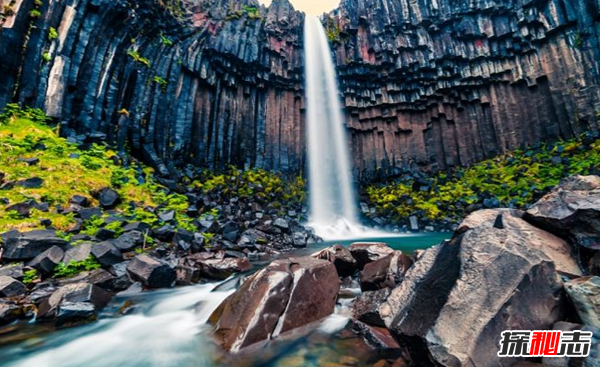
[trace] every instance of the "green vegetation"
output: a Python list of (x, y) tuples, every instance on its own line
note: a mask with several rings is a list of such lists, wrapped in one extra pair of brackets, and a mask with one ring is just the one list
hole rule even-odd
[(73, 260), (66, 264), (62, 263), (58, 264), (53, 273), (53, 278), (65, 278), (72, 277), (82, 272), (87, 271), (98, 269), (102, 266), (94, 257), (90, 255), (89, 257), (82, 261), (77, 262)]
[(525, 208), (566, 177), (576, 174), (589, 174), (597, 171), (600, 167), (600, 140), (597, 134), (589, 133), (578, 138), (553, 144), (540, 144), (527, 150), (518, 150), (512, 153), (478, 163), (468, 168), (460, 168), (448, 173), (441, 172), (426, 179), (425, 184), (414, 178), (405, 178), (391, 184), (369, 186), (366, 190), (371, 203), (376, 207), (375, 217), (388, 217), (393, 220), (401, 220), (413, 214), (421, 215), (433, 220), (446, 219), (460, 221), (473, 207), (504, 207)]
[(290, 179), (279, 174), (259, 169), (242, 171), (232, 167), (227, 172), (223, 173), (205, 172), (202, 178), (193, 182), (194, 186), (202, 190), (205, 194), (218, 195), (228, 198), (251, 198), (260, 203), (269, 204), (274, 207), (280, 206), (282, 202), (290, 205), (294, 205), (303, 203), (306, 197), (305, 190), (305, 182), (301, 177), (297, 177)]
[(34, 19), (39, 19), (41, 16), (41, 12), (39, 10), (35, 9), (30, 11), (29, 16)]
[(164, 46), (170, 47), (174, 44), (172, 40), (162, 34), (161, 33), (160, 38), (161, 44), (166, 45)]
[(244, 16), (248, 16), (249, 19), (254, 20), (260, 20), (261, 18), (260, 9), (254, 6), (249, 6), (245, 5), (240, 10), (234, 10), (230, 9), (228, 14), (225, 20), (236, 20), (241, 18)]
[(575, 35), (575, 37), (574, 41), (575, 47), (580, 49), (583, 48), (584, 44), (584, 39), (581, 33), (579, 32), (578, 31)]
[(34, 281), (38, 279), (39, 276), (37, 271), (36, 269), (32, 269), (24, 272), (24, 277), (22, 283), (26, 285), (33, 283)]
[[(56, 132), (46, 124), (48, 120), (42, 111), (29, 108), (22, 110), (17, 105), (11, 104), (0, 117), (0, 170), (4, 175), (4, 182), (15, 181), (38, 177), (44, 181), (41, 188), (26, 188), (19, 186), (0, 191), (0, 196), (12, 204), (33, 200), (47, 203), (52, 206), (60, 205), (67, 206), (70, 198), (75, 195), (82, 195), (91, 199), (93, 207), (98, 205), (93, 194), (104, 188), (110, 187), (116, 190), (123, 199), (117, 209), (135, 218), (139, 214), (142, 220), (147, 222), (156, 220), (156, 215), (144, 211), (143, 206), (156, 206), (171, 199), (171, 195), (165, 195), (163, 188), (152, 179), (152, 169), (136, 164), (129, 167), (117, 166), (112, 158), (117, 154), (105, 146), (94, 145), (88, 150), (80, 150), (76, 146), (57, 136)], [(28, 217), (24, 218), (6, 211), (6, 205), (0, 205), (0, 232), (12, 229), (26, 230), (41, 229), (39, 219), (50, 219), (56, 228), (65, 232), (70, 230), (74, 224), (73, 213), (61, 214), (52, 208), (47, 212), (32, 209)], [(84, 223), (86, 232), (99, 229), (100, 223)], [(39, 158), (39, 163), (31, 166), (21, 160), (25, 158)], [(140, 185), (137, 181), (140, 172), (146, 176), (144, 185)], [(131, 210), (130, 201), (137, 205), (135, 210)]]
[(341, 33), (340, 29), (336, 23), (334, 18), (328, 18), (325, 25), (325, 30), (328, 38), (331, 43), (332, 43), (340, 41), (340, 33)]
[(42, 55), (42, 60), (46, 63), (51, 61), (51, 56), (49, 51), (45, 51)]
[(58, 38), (58, 33), (56, 29), (52, 27), (50, 27), (48, 33), (48, 40), (51, 41), (52, 41)]
[(183, 19), (185, 13), (184, 12), (183, 6), (181, 2), (181, 0), (158, 0), (159, 5), (163, 7), (166, 10), (174, 17), (178, 19)]
[(135, 62), (140, 64), (146, 67), (150, 68), (150, 61), (146, 58), (142, 57), (139, 53), (138, 50), (132, 48), (127, 51), (127, 55), (131, 57), (134, 61)]
[(159, 76), (154, 76), (153, 81), (160, 86), (162, 92), (166, 92), (168, 85), (168, 81)]

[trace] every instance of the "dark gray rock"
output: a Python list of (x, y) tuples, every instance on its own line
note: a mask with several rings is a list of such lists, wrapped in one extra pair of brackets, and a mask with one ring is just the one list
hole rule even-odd
[(358, 268), (358, 264), (356, 260), (352, 255), (349, 249), (341, 245), (333, 245), (310, 256), (318, 259), (326, 260), (332, 262), (335, 266), (339, 276), (342, 277), (352, 276)]
[(157, 259), (144, 255), (137, 255), (127, 267), (127, 270), (133, 279), (141, 282), (145, 286), (151, 288), (159, 288), (170, 287), (177, 278), (175, 270), (167, 263), (162, 260)]
[(136, 230), (132, 230), (127, 232), (115, 239), (110, 242), (117, 248), (122, 251), (130, 251), (135, 248), (139, 246), (143, 245), (144, 239), (144, 235), (140, 232)]
[(120, 196), (115, 190), (108, 188), (106, 188), (101, 190), (98, 194), (98, 199), (101, 206), (106, 209), (111, 209), (115, 207), (119, 202), (120, 198)]
[(108, 266), (116, 264), (121, 262), (124, 260), (122, 254), (116, 246), (109, 242), (104, 242), (97, 244), (93, 245), (91, 251), (92, 254), (102, 266)]
[(63, 260), (65, 253), (62, 249), (56, 246), (53, 246), (36, 257), (28, 263), (28, 266), (36, 269), (44, 274), (51, 274), (58, 264), (60, 264)]
[(71, 261), (76, 262), (80, 262), (86, 260), (91, 254), (91, 249), (94, 244), (90, 242), (85, 242), (71, 247), (65, 252), (63, 260), (64, 264), (69, 264)]
[(0, 276), (0, 297), (11, 297), (21, 295), (25, 293), (27, 289), (25, 285), (18, 281), (10, 277), (6, 276)]
[[(107, 305), (111, 298), (111, 295), (98, 287), (88, 283), (83, 282), (64, 285), (53, 292), (51, 296), (43, 300), (38, 309), (38, 317), (41, 319), (53, 318), (61, 314), (60, 308), (64, 306), (66, 309), (63, 313), (62, 321), (59, 318), (59, 323), (80, 321), (82, 320), (71, 316), (78, 315), (77, 310), (86, 309), (93, 308), (95, 314)], [(88, 320), (89, 315), (87, 312), (80, 314), (84, 320)], [(80, 303), (86, 303), (89, 305), (84, 307)], [(73, 304), (78, 304), (78, 306), (73, 306)]]
[(34, 231), (28, 232), (16, 235), (12, 235), (6, 238), (4, 244), (4, 249), (3, 258), (9, 260), (28, 260), (32, 259), (48, 249), (54, 246), (60, 247), (62, 249), (66, 248), (68, 242), (57, 236), (55, 230), (36, 230)]
[(352, 305), (352, 317), (356, 320), (372, 325), (385, 327), (385, 323), (379, 313), (379, 308), (387, 299), (391, 292), (390, 288), (386, 288), (376, 291), (369, 291), (365, 292), (358, 297), (357, 297)]

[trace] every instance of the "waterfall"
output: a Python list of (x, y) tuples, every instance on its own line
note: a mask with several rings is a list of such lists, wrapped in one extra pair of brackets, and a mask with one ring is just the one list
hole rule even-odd
[(348, 143), (346, 136), (336, 73), (327, 36), (318, 17), (306, 16), (304, 30), (307, 109), (307, 133), (309, 168), (310, 222), (320, 236), (332, 238), (347, 237), (357, 228), (356, 200), (351, 170)]

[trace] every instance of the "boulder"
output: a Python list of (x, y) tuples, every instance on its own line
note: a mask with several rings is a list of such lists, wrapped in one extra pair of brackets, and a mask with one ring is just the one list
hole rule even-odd
[(576, 276), (581, 276), (582, 272), (577, 262), (572, 246), (562, 239), (544, 230), (537, 228), (521, 218), (524, 213), (518, 210), (504, 209), (489, 209), (487, 210), (481, 210), (471, 214), (461, 223), (457, 230), (458, 233), (463, 233), (473, 228), (503, 229), (517, 233), (524, 238), (528, 246), (537, 248), (542, 251), (555, 262), (556, 268), (560, 273)]
[(256, 245), (264, 245), (268, 243), (267, 234), (261, 231), (254, 229), (250, 229), (243, 232), (236, 244), (241, 248), (250, 248), (252, 249), (256, 247)]
[(218, 319), (215, 330), (215, 338), (224, 349), (235, 352), (251, 345), (277, 337), (284, 333), (319, 320), (331, 314), (334, 310), (340, 283), (335, 267), (331, 262), (307, 257), (275, 261), (246, 280), (240, 288), (223, 302), (211, 317), (212, 320)]
[(332, 262), (335, 266), (339, 276), (344, 277), (348, 276), (352, 276), (357, 269), (357, 261), (352, 255), (349, 249), (341, 245), (334, 245), (311, 255), (311, 257), (318, 259), (326, 260)]
[(516, 358), (498, 358), (499, 338), (503, 330), (549, 330), (555, 322), (562, 320), (565, 310), (562, 281), (556, 272), (555, 262), (540, 249), (539, 244), (532, 243), (534, 237), (509, 227), (502, 229), (494, 227), (495, 217), (489, 221), (473, 227), (452, 240), (424, 252), (416, 263), (408, 270), (402, 283), (392, 291), (386, 302), (378, 310), (387, 327), (395, 334), (426, 348), (435, 362), (445, 366), (509, 367), (518, 362)]
[(71, 261), (76, 262), (80, 262), (85, 260), (91, 255), (91, 251), (93, 244), (90, 242), (86, 242), (73, 246), (66, 251), (62, 260), (65, 264), (69, 264)]
[(221, 230), (222, 235), (225, 240), (232, 242), (236, 242), (240, 234), (241, 229), (240, 225), (232, 221), (225, 223)]
[(57, 246), (53, 246), (36, 257), (28, 263), (28, 266), (36, 269), (45, 274), (50, 274), (54, 270), (56, 266), (62, 262), (65, 252), (61, 248)]
[(197, 266), (199, 266), (200, 274), (204, 277), (211, 279), (222, 280), (226, 279), (233, 274), (250, 270), (251, 268), (251, 264), (247, 258), (243, 258), (225, 257), (227, 258), (213, 259), (208, 259), (197, 262)]
[(162, 260), (156, 259), (146, 255), (137, 255), (127, 267), (127, 270), (133, 279), (141, 282), (145, 286), (151, 288), (159, 288), (170, 287), (176, 279), (176, 272), (170, 265)]
[(68, 243), (67, 241), (57, 236), (55, 230), (36, 230), (30, 232), (14, 234), (7, 237), (4, 242), (4, 248), (3, 259), (15, 261), (16, 260), (29, 260), (34, 258), (43, 252), (55, 246), (65, 249)]
[(400, 349), (400, 346), (394, 338), (389, 330), (384, 327), (371, 325), (358, 321), (352, 321), (351, 326), (352, 330), (363, 337), (368, 344), (379, 352), (383, 350), (396, 350)]
[(11, 263), (13, 264), (8, 264), (0, 267), (0, 276), (8, 276), (17, 279), (22, 279), (24, 275), (24, 264), (22, 263)]
[[(98, 311), (105, 307), (111, 299), (111, 295), (98, 287), (89, 283), (82, 282), (78, 283), (68, 284), (61, 287), (54, 291), (51, 296), (42, 301), (38, 309), (38, 317), (42, 319), (60, 316), (59, 323), (71, 322), (79, 320), (88, 320), (92, 315), (94, 318)], [(82, 312), (83, 308), (89, 311)], [(93, 315), (89, 314), (93, 311)]]
[(8, 300), (0, 300), (0, 326), (3, 326), (12, 322), (24, 316), (26, 311), (24, 306), (20, 304), (14, 303)]
[(576, 310), (579, 317), (584, 324), (589, 325), (596, 328), (600, 328), (600, 277), (596, 276), (586, 276), (566, 282), (564, 287)]
[(564, 181), (551, 192), (536, 203), (526, 212), (524, 218), (533, 224), (560, 236), (571, 239), (575, 243), (583, 247), (600, 250), (600, 178), (596, 176), (572, 176)]
[(364, 291), (371, 291), (386, 288), (395, 288), (402, 280), (405, 274), (412, 265), (413, 263), (411, 259), (400, 251), (394, 251), (394, 252), (378, 260), (366, 264), (360, 274), (360, 279), (361, 289)]
[(20, 282), (8, 276), (0, 276), (0, 297), (11, 297), (20, 295), (24, 294), (27, 290), (26, 286)]
[(114, 246), (121, 251), (130, 251), (135, 248), (139, 246), (143, 245), (144, 240), (144, 236), (142, 232), (136, 230), (132, 230), (127, 232), (115, 239), (111, 241)]
[(91, 252), (97, 260), (102, 266), (108, 266), (116, 264), (121, 262), (124, 260), (122, 255), (118, 248), (110, 242), (101, 242), (103, 243), (96, 244), (92, 246)]
[(362, 270), (367, 263), (378, 260), (394, 252), (386, 243), (380, 243), (358, 242), (352, 244), (349, 248), (352, 255), (357, 261), (358, 268)]
[(384, 303), (392, 291), (388, 288), (375, 291), (366, 291), (355, 299), (352, 305), (352, 315), (353, 319), (372, 325), (385, 327), (385, 324), (379, 313), (380, 306)]
[(73, 195), (69, 201), (71, 203), (77, 205), (81, 207), (87, 207), (90, 203), (89, 199), (87, 197), (80, 195)]
[(120, 195), (114, 190), (109, 188), (103, 188), (98, 194), (98, 200), (101, 206), (106, 209), (111, 209), (115, 207), (118, 203), (120, 199)]

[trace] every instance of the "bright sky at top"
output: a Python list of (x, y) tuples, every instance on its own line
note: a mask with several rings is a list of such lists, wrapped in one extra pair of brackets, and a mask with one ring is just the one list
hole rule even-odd
[[(329, 12), (334, 9), (338, 7), (340, 0), (290, 0), (296, 10), (305, 12), (312, 15), (320, 15), (326, 12)], [(268, 6), (272, 0), (259, 0), (259, 2)]]

